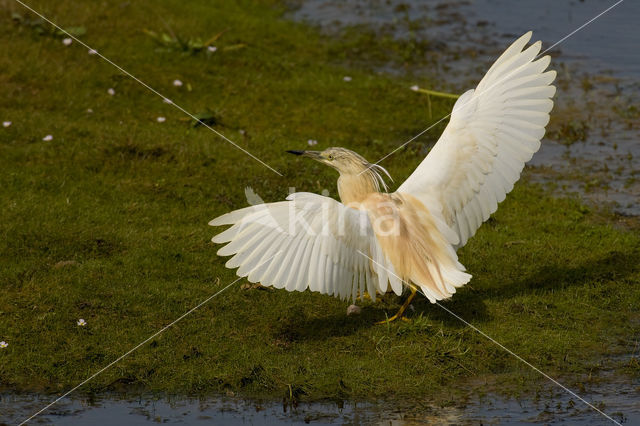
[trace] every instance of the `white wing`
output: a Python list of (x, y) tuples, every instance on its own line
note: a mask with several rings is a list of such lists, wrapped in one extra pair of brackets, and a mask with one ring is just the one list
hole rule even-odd
[(231, 212), (212, 220), (209, 224), (213, 226), (234, 225), (211, 239), (216, 243), (228, 243), (216, 253), (222, 256), (235, 255), (225, 264), (229, 268), (238, 268), (237, 275), (266, 285), (300, 291), (307, 289), (339, 297), (343, 299), (355, 298), (367, 291), (374, 301), (377, 290), (385, 294), (389, 283), (398, 296), (402, 291), (402, 283), (396, 276), (393, 266), (386, 258), (380, 248), (371, 225), (367, 211), (350, 208), (330, 198), (310, 193), (296, 193), (290, 195), (286, 201), (253, 206)]
[(555, 71), (544, 72), (550, 62), (549, 55), (534, 61), (541, 48), (540, 40), (523, 51), (532, 34), (528, 32), (512, 44), (493, 65), (475, 89), (467, 91), (456, 102), (448, 125), (440, 138), (429, 154), (403, 184), (398, 188), (398, 192), (409, 193), (426, 203), (430, 196), (436, 196), (441, 202), (445, 219), (461, 238), (458, 247), (463, 246), (485, 220), (496, 210), (498, 205), (513, 188), (525, 164), (539, 148), (553, 104), (551, 98), (555, 92), (555, 87), (551, 85), (556, 75)]

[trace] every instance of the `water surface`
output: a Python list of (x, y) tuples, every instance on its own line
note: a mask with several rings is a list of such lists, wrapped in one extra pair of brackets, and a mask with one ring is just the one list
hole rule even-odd
[[(294, 407), (277, 402), (250, 401), (227, 397), (198, 399), (194, 398), (140, 396), (136, 398), (121, 398), (114, 395), (97, 397), (73, 397), (62, 401), (32, 421), (32, 424), (77, 425), (132, 425), (171, 424), (278, 425), (331, 424), (368, 425), (372, 424), (389, 425), (438, 424), (445, 425), (507, 424), (511, 425), (542, 424), (606, 425), (613, 423), (561, 389), (551, 386), (534, 397), (506, 398), (491, 394), (453, 406), (441, 407), (417, 400), (404, 403), (374, 402), (359, 403), (345, 402), (300, 403)], [(640, 378), (633, 380), (617, 380), (610, 379), (589, 386), (581, 396), (622, 424), (640, 424)], [(0, 423), (17, 424), (52, 401), (56, 397), (33, 394), (0, 394)]]

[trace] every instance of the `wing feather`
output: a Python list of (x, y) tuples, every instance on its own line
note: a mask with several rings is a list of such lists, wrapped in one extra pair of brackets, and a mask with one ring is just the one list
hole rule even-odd
[(297, 236), (297, 244), (294, 243), (295, 249), (289, 250), (291, 254), (291, 265), (295, 265), (297, 267), (290, 267), (285, 273), (283, 277), (284, 287), (289, 291), (293, 291), (297, 288), (297, 284), (296, 280), (302, 266), (300, 263), (300, 258), (307, 244), (308, 240), (305, 236)]
[[(366, 212), (347, 207), (330, 198), (308, 193), (297, 193), (289, 196), (287, 201), (253, 206), (225, 214), (209, 223), (215, 226), (232, 225), (213, 238), (213, 242), (228, 243), (217, 252), (221, 255), (234, 255), (226, 263), (226, 267), (237, 268), (238, 276), (246, 276), (250, 282), (258, 282), (291, 291), (308, 289), (346, 299), (355, 297), (367, 287), (373, 299), (382, 281), (379, 273), (371, 273), (366, 255), (379, 259), (383, 265), (387, 263), (373, 232)], [(392, 285), (396, 288), (402, 285), (392, 281)]]
[(525, 164), (539, 148), (553, 105), (555, 71), (545, 71), (551, 62), (548, 56), (536, 59), (541, 49), (541, 42), (536, 42), (525, 48), (531, 37), (530, 31), (518, 39), (497, 59), (475, 89), (465, 92), (458, 100), (454, 106), (450, 121), (436, 145), (409, 178), (399, 187), (398, 192), (413, 195), (428, 207), (433, 208), (433, 196), (438, 199), (442, 214), (448, 225), (458, 233), (459, 241), (456, 246), (462, 246), (494, 211), (519, 178)]
[(314, 244), (314, 240), (308, 239), (305, 246), (304, 250), (298, 262), (300, 266), (296, 277), (295, 278), (295, 286), (294, 290), (298, 291), (302, 291), (310, 285), (308, 276), (311, 262), (311, 254)]

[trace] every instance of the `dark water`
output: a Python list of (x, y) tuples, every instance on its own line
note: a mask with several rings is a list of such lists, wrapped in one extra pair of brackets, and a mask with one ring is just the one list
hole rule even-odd
[[(570, 141), (557, 137), (545, 139), (541, 149), (533, 158), (531, 171), (534, 180), (554, 183), (561, 194), (577, 191), (585, 198), (597, 204), (606, 205), (623, 214), (640, 215), (640, 106), (637, 95), (640, 90), (640, 0), (626, 0), (552, 49), (552, 67), (558, 71), (556, 106), (553, 112), (559, 121), (569, 123), (561, 131), (585, 130), (582, 140)], [(534, 38), (543, 40), (543, 49), (549, 48), (614, 4), (612, 0), (458, 0), (448, 1), (388, 0), (299, 0), (290, 14), (290, 18), (311, 23), (330, 33), (355, 25), (365, 27), (400, 40), (428, 40), (439, 46), (436, 59), (423, 69), (409, 69), (403, 64), (385, 64), (377, 69), (395, 73), (408, 73), (416, 78), (416, 84), (420, 85), (422, 79), (437, 83), (435, 90), (450, 90), (460, 93), (474, 86), (502, 50), (518, 36), (529, 30), (534, 30)], [(427, 52), (424, 59), (437, 53)], [(425, 119), (425, 128), (431, 123)]]
[[(640, 2), (625, 0), (559, 45), (560, 56), (566, 59), (580, 60), (592, 71), (611, 70), (617, 75), (640, 79), (640, 32), (637, 25), (640, 18)], [(515, 1), (501, 0), (476, 0), (466, 7), (481, 20), (493, 23), (492, 27), (497, 34), (520, 34), (527, 28), (532, 29), (548, 46), (560, 40), (585, 23), (617, 2), (609, 0), (575, 0), (571, 1), (561, 0)]]
[[(166, 398), (139, 397), (134, 399), (102, 398), (64, 400), (34, 420), (29, 424), (80, 425), (135, 425), (168, 424), (274, 425), (278, 424), (297, 425), (309, 424), (388, 425), (404, 425), (427, 424), (451, 425), (506, 424), (514, 425), (543, 424), (607, 425), (614, 423), (563, 391), (552, 389), (534, 399), (505, 399), (491, 395), (457, 407), (436, 407), (414, 401), (414, 408), (404, 408), (383, 403), (327, 403), (301, 404), (294, 408), (271, 402), (267, 403), (226, 398), (208, 399)], [(640, 424), (640, 381), (600, 385), (582, 396), (605, 412), (618, 422), (631, 425)], [(0, 424), (18, 424), (50, 402), (54, 398), (36, 395), (0, 395)]]
[[(533, 30), (536, 38), (543, 40), (545, 49), (554, 44), (617, 2), (612, 0), (464, 0), (438, 1), (402, 0), (299, 0), (294, 2), (295, 8), (290, 15), (294, 19), (307, 21), (329, 29), (362, 24), (380, 28), (392, 29), (394, 36), (400, 39), (412, 37), (424, 38), (452, 44), (464, 44), (483, 51), (487, 47), (475, 45), (489, 42), (497, 46), (502, 38), (503, 45), (529, 30)], [(640, 1), (626, 0), (621, 3), (574, 35), (562, 42), (554, 52), (563, 59), (584, 60), (584, 65), (595, 71), (611, 70), (622, 76), (640, 78), (640, 32), (637, 25), (640, 19)], [(423, 24), (407, 26), (408, 22)], [(487, 39), (487, 34), (494, 38)]]

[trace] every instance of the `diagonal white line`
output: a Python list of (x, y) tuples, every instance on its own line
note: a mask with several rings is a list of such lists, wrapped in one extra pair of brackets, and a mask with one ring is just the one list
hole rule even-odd
[(283, 176), (281, 173), (224, 135), (199, 119), (194, 115), (172, 101), (150, 86), (139, 79), (135, 76), (100, 53), (55, 23), (20, 0), (15, 1), (53, 26), (66, 35), (74, 40), (79, 44), (90, 50), (95, 51), (98, 56), (105, 61), (144, 87), (164, 100), (167, 104), (172, 105), (186, 115), (190, 117), (209, 129), (221, 138), (234, 146), (278, 175)]
[[(485, 333), (450, 310), (438, 302), (435, 302), (438, 306), (465, 324), (498, 346), (502, 349), (552, 382), (573, 396), (617, 425), (621, 426), (621, 424), (617, 421), (568, 388), (553, 378), (518, 355)], [(426, 297), (422, 291), (419, 292)]]
[[(149, 337), (95, 373), (41, 409), (19, 424), (21, 426), (25, 424), (48, 409), (49, 408), (75, 391), (132, 353), (151, 340), (171, 327), (223, 292), (237, 282), (244, 278), (240, 277), (222, 289), (206, 299), (188, 311), (172, 322), (153, 334)], [(271, 259), (270, 257), (267, 261)]]
[(558, 41), (550, 47), (543, 51), (540, 55), (542, 55), (546, 53), (572, 36), (608, 12), (617, 6), (625, 0), (620, 0), (614, 4), (594, 17)]
[[(515, 353), (493, 338), (467, 321), (438, 302), (435, 302), (435, 304), (475, 331), (495, 344), (502, 349), (552, 382), (573, 396), (617, 425), (622, 426), (619, 422), (614, 419), (556, 380)], [(407, 282), (390, 270), (366, 254), (359, 250), (358, 251), (359, 253), (386, 271), (400, 280), (404, 285), (411, 286)], [(426, 296), (418, 286), (418, 290), (426, 299)]]
[[(359, 173), (359, 175), (363, 173), (373, 166), (378, 164), (384, 160), (416, 139), (424, 134), (443, 121), (450, 117), (453, 113), (449, 113), (441, 118), (437, 121), (413, 137), (396, 148), (386, 155), (384, 156), (374, 163), (370, 165), (363, 171)], [(468, 104), (464, 104), (463, 107), (466, 105)]]
[[(536, 59), (543, 55), (569, 38), (608, 12), (623, 2), (625, 0), (620, 0), (582, 25), (565, 36), (548, 48), (536, 56)], [(394, 149), (391, 152), (384, 156), (374, 163), (368, 166), (364, 171), (360, 172), (361, 174), (370, 169), (374, 165), (376, 165), (387, 158), (437, 125), (452, 115), (452, 112), (441, 118), (436, 122), (418, 134)], [(483, 95), (498, 84), (506, 80), (514, 72), (512, 72), (485, 89), (484, 92), (479, 93), (478, 97)], [(460, 109), (463, 109), (470, 104), (469, 102), (460, 106)]]

